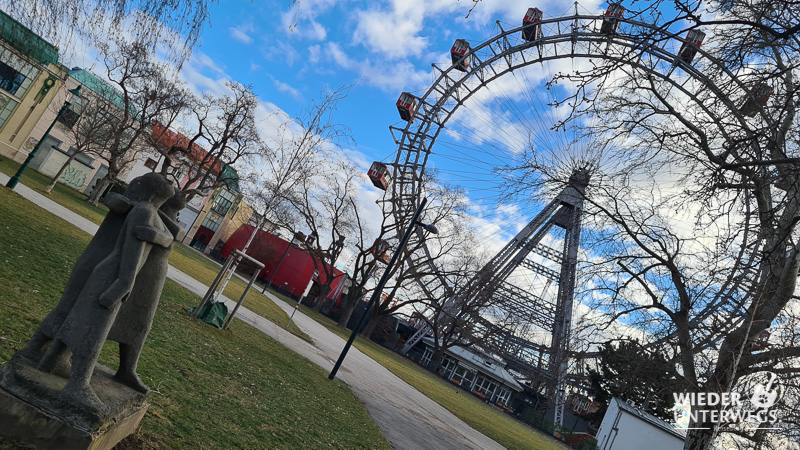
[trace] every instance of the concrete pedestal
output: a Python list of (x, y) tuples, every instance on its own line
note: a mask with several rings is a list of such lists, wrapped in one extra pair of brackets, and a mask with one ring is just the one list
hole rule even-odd
[(0, 368), (0, 434), (14, 439), (21, 443), (44, 449), (110, 449), (124, 438), (136, 430), (147, 409), (146, 396), (115, 381), (111, 369), (97, 364), (91, 382), (92, 389), (109, 409), (99, 411), (66, 402), (57, 395), (66, 382), (65, 378), (38, 371), (22, 358), (16, 357), (6, 365)]

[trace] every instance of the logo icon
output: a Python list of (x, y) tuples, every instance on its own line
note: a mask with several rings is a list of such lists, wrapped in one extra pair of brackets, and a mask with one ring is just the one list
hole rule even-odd
[(773, 387), (778, 378), (776, 374), (769, 372), (770, 378), (766, 386), (762, 384), (757, 384), (754, 388), (753, 396), (751, 398), (751, 404), (757, 408), (769, 408), (773, 406), (778, 399), (779, 392), (777, 387)]

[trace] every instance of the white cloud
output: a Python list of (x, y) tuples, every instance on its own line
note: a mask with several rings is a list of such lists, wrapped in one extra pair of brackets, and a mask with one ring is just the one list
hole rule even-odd
[(276, 79), (273, 79), (273, 83), (277, 90), (280, 92), (288, 94), (300, 102), (303, 98), (302, 94), (296, 89), (291, 86)]
[(391, 3), (391, 7), (384, 9), (373, 8), (366, 10), (360, 10), (355, 12), (356, 27), (353, 34), (354, 43), (363, 45), (371, 51), (389, 59), (397, 59), (412, 56), (422, 56), (429, 44), (428, 37), (419, 35), (425, 24), (426, 19), (436, 15), (448, 15), (461, 7), (458, 3), (451, 0), (396, 0)]
[(237, 27), (230, 27), (229, 30), (231, 37), (240, 42), (247, 45), (251, 44), (253, 42), (253, 38), (248, 34), (254, 32), (254, 27), (250, 24), (244, 24)]
[(361, 60), (352, 59), (344, 52), (339, 44), (330, 41), (322, 51), (325, 61), (334, 63), (340, 68), (353, 71), (363, 77), (367, 84), (374, 86), (391, 93), (398, 93), (404, 90), (418, 89), (429, 83), (429, 72), (416, 70), (415, 66), (410, 62), (406, 61), (387, 63), (380, 61), (375, 62), (369, 59)]

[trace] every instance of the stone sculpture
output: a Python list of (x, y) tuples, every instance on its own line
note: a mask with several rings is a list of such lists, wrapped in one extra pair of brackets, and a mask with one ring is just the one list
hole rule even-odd
[[(146, 261), (139, 272), (127, 301), (123, 302), (107, 338), (119, 343), (120, 355), (120, 364), (115, 378), (132, 388), (145, 394), (149, 392), (149, 388), (143, 384), (136, 373), (136, 367), (160, 299), (169, 264), (168, 259), (174, 244), (174, 240), (165, 247), (154, 246), (150, 251)], [(183, 193), (178, 192), (158, 210), (161, 218), (173, 237), (176, 237), (180, 229), (177, 223), (177, 215), (186, 205)]]
[[(158, 303), (167, 273), (169, 255), (178, 233), (177, 214), (185, 205), (183, 197), (162, 174), (150, 173), (133, 180), (123, 195), (109, 194), (104, 201), (110, 210), (94, 237), (76, 263), (58, 304), (43, 321), (28, 344), (0, 369), (0, 435), (5, 435), (43, 447), (62, 446), (70, 442), (78, 447), (109, 448), (137, 427), (147, 408), (146, 397), (149, 390), (137, 376), (136, 367)], [(120, 343), (120, 366), (115, 374), (96, 361), (107, 338)]]

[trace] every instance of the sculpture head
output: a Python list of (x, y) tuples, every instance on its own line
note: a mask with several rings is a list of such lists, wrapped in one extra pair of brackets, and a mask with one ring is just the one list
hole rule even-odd
[(165, 202), (159, 209), (170, 219), (177, 222), (177, 217), (179, 212), (186, 207), (185, 196), (183, 192), (176, 190), (176, 193)]
[(174, 196), (176, 191), (174, 187), (167, 178), (157, 173), (147, 173), (131, 181), (123, 195), (128, 198), (131, 202), (148, 202), (153, 204), (157, 209), (169, 199)]

